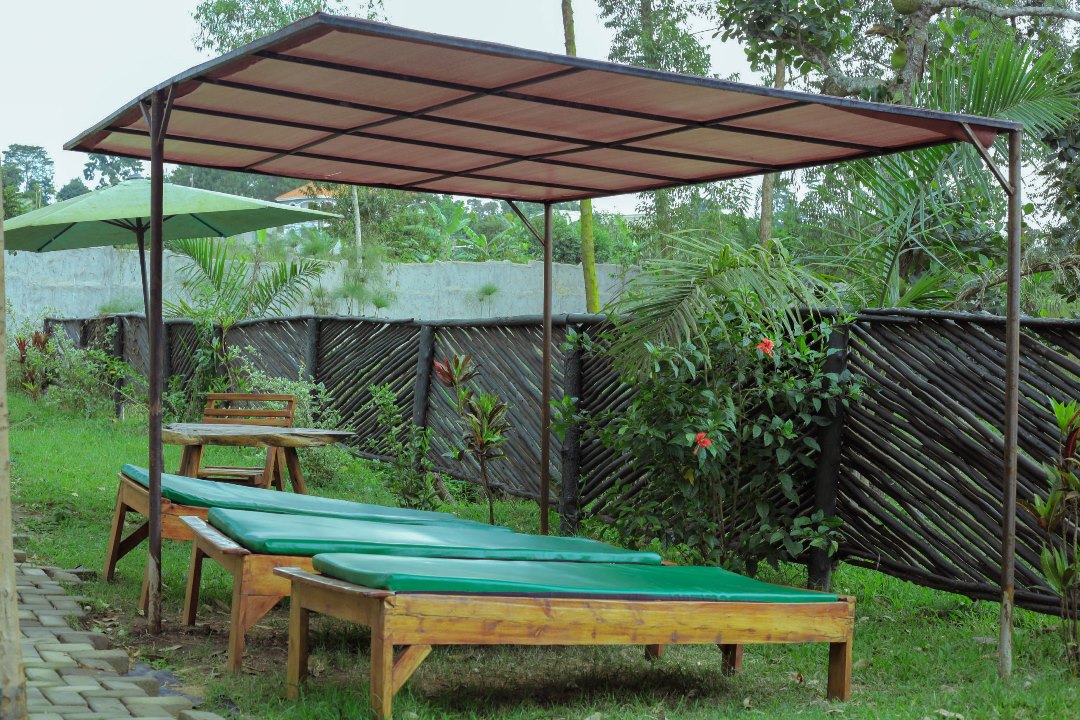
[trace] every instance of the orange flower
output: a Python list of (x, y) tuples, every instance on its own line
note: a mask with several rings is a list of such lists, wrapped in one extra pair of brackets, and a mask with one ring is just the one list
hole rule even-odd
[(712, 440), (708, 438), (705, 432), (698, 432), (695, 437), (694, 441), (695, 445), (693, 453), (696, 457), (701, 448), (706, 448), (712, 446)]
[(766, 337), (762, 337), (761, 342), (754, 347), (766, 355), (773, 358), (773, 351), (775, 344), (773, 341)]

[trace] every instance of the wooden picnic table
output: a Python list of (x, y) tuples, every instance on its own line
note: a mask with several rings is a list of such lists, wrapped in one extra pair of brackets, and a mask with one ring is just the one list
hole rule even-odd
[(343, 441), (352, 436), (352, 432), (314, 428), (280, 427), (253, 425), (206, 423), (179, 423), (163, 426), (163, 443), (183, 446), (179, 474), (197, 478), (205, 447), (210, 445), (239, 447), (278, 448), (277, 452), (267, 452), (264, 483), (267, 487), (276, 474), (279, 487), (283, 487), (282, 463), (277, 460), (282, 458), (289, 473), (294, 492), (307, 493), (296, 450), (302, 447), (320, 447)]

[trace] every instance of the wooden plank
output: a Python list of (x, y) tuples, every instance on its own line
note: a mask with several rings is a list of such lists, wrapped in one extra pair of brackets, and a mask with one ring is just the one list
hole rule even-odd
[(387, 624), (396, 644), (521, 644), (525, 645), (664, 644), (732, 644), (814, 642), (836, 642), (850, 638), (854, 622), (853, 603), (727, 603), (684, 601), (630, 601), (407, 594), (398, 594), (396, 607), (387, 613)]
[(200, 545), (211, 546), (216, 553), (239, 555), (251, 555), (250, 551), (212, 526), (205, 520), (198, 517), (190, 516), (180, 518), (192, 531), (195, 537), (199, 539)]

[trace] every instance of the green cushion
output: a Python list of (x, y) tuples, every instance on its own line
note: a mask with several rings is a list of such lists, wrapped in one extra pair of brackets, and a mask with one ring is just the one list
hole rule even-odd
[(436, 559), (349, 554), (319, 554), (312, 559), (315, 569), (329, 576), (366, 587), (400, 592), (597, 597), (612, 596), (628, 599), (662, 599), (791, 603), (837, 601), (836, 595), (771, 585), (713, 567), (562, 563), (519, 561)]
[[(462, 519), (448, 513), (422, 511), (368, 504), (231, 484), (162, 473), (162, 496), (175, 503), (196, 507), (225, 508), (293, 515), (336, 517), (382, 522), (413, 524), (449, 524), (509, 532), (508, 528), (488, 525)], [(121, 469), (125, 476), (144, 486), (148, 486), (149, 474), (146, 469), (128, 464)]]
[(256, 512), (215, 508), (209, 512), (209, 523), (249, 550), (265, 554), (310, 556), (322, 553), (355, 553), (417, 557), (581, 562), (660, 564), (661, 558), (655, 553), (630, 551), (588, 539), (538, 536), (514, 533), (493, 533), (488, 530), (465, 527), (410, 525), (332, 518), (313, 519)]

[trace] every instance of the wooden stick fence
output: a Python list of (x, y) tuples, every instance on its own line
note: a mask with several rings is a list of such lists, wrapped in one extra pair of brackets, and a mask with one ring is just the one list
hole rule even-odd
[[(848, 369), (864, 378), (864, 399), (822, 432), (820, 467), (797, 478), (805, 507), (819, 507), (844, 519), (841, 556), (849, 562), (973, 598), (995, 600), (999, 597), (1003, 403), (1004, 320), (993, 316), (919, 311), (866, 311), (833, 338), (844, 345), (831, 358), (829, 371)], [(295, 378), (303, 374), (326, 386), (345, 425), (357, 432), (357, 450), (383, 458), (385, 434), (370, 403), (372, 385), (389, 384), (395, 395), (404, 431), (410, 423), (433, 429), (432, 461), (438, 471), (470, 479), (476, 470), (444, 456), (457, 430), (450, 406), (431, 374), (432, 360), (456, 353), (471, 353), (481, 368), (480, 385), (511, 403), (512, 433), (505, 460), (492, 465), (493, 482), (508, 494), (538, 499), (541, 318), (531, 317), (435, 323), (307, 316), (244, 322), (231, 329), (227, 341), (268, 374)], [(1048, 398), (1064, 400), (1080, 395), (1080, 321), (1029, 319), (1022, 326), (1019, 498), (1027, 501), (1046, 486), (1041, 462), (1057, 457), (1057, 433)], [(570, 428), (564, 441), (552, 438), (551, 476), (565, 531), (573, 531), (580, 515), (604, 516), (649, 479), (628, 459), (577, 428)], [(609, 360), (577, 349), (561, 350), (568, 326), (597, 335), (602, 316), (556, 317), (553, 377), (556, 401), (568, 393), (585, 412), (617, 411), (631, 402), (634, 389), (621, 383)], [(117, 315), (103, 318), (47, 321), (47, 329), (82, 345), (101, 341), (115, 325), (112, 351), (144, 373), (148, 352), (142, 315)], [(1033, 519), (1020, 511), (1017, 538), (1017, 604), (1023, 607), (1056, 614), (1059, 601), (1038, 574), (1039, 539)], [(168, 377), (191, 378), (195, 329), (189, 321), (166, 322)], [(827, 582), (829, 559), (809, 556), (814, 581)]]

